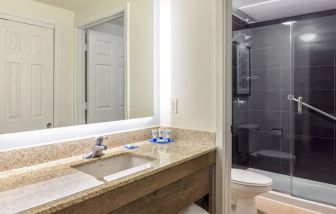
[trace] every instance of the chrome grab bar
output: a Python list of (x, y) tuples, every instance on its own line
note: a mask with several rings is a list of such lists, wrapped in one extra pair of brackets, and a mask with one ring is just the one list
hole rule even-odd
[(302, 106), (304, 106), (312, 110), (329, 118), (335, 121), (336, 121), (336, 117), (325, 112), (306, 103), (302, 101), (302, 97), (297, 98), (297, 99), (292, 95), (288, 95), (288, 99), (292, 101), (294, 101), (298, 103), (298, 113), (301, 114), (302, 114)]

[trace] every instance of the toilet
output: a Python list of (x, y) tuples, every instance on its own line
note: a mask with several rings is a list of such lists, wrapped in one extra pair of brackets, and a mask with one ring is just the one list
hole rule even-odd
[(263, 175), (253, 172), (245, 170), (232, 168), (231, 173), (231, 178), (232, 200), (233, 208), (232, 213), (237, 214), (257, 214), (256, 204), (255, 201), (255, 197), (261, 194), (272, 190), (272, 179)]

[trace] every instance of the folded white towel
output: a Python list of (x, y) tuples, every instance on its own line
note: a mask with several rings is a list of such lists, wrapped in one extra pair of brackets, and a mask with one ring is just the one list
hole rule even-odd
[(204, 209), (199, 206), (195, 204), (193, 204), (188, 207), (180, 211), (179, 214), (208, 214), (208, 212), (204, 210)]

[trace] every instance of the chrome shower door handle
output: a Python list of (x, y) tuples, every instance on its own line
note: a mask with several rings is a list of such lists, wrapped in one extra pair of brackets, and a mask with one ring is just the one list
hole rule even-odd
[(302, 97), (299, 97), (298, 100), (298, 114), (302, 114), (302, 106), (303, 102), (302, 101)]
[(298, 114), (302, 114), (302, 110), (303, 106), (307, 107), (308, 108), (313, 111), (314, 111), (331, 119), (335, 121), (336, 121), (336, 116), (332, 115), (317, 108), (306, 103), (302, 101), (302, 97), (297, 98), (297, 99), (292, 95), (288, 95), (288, 99), (291, 101), (293, 101), (297, 103), (298, 103)]

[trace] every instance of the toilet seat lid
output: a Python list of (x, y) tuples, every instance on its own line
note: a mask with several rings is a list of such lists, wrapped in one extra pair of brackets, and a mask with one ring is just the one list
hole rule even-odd
[(244, 185), (255, 186), (268, 186), (272, 185), (272, 179), (263, 175), (253, 172), (245, 170), (239, 169), (232, 169), (231, 172), (231, 176), (232, 182), (237, 183)]

